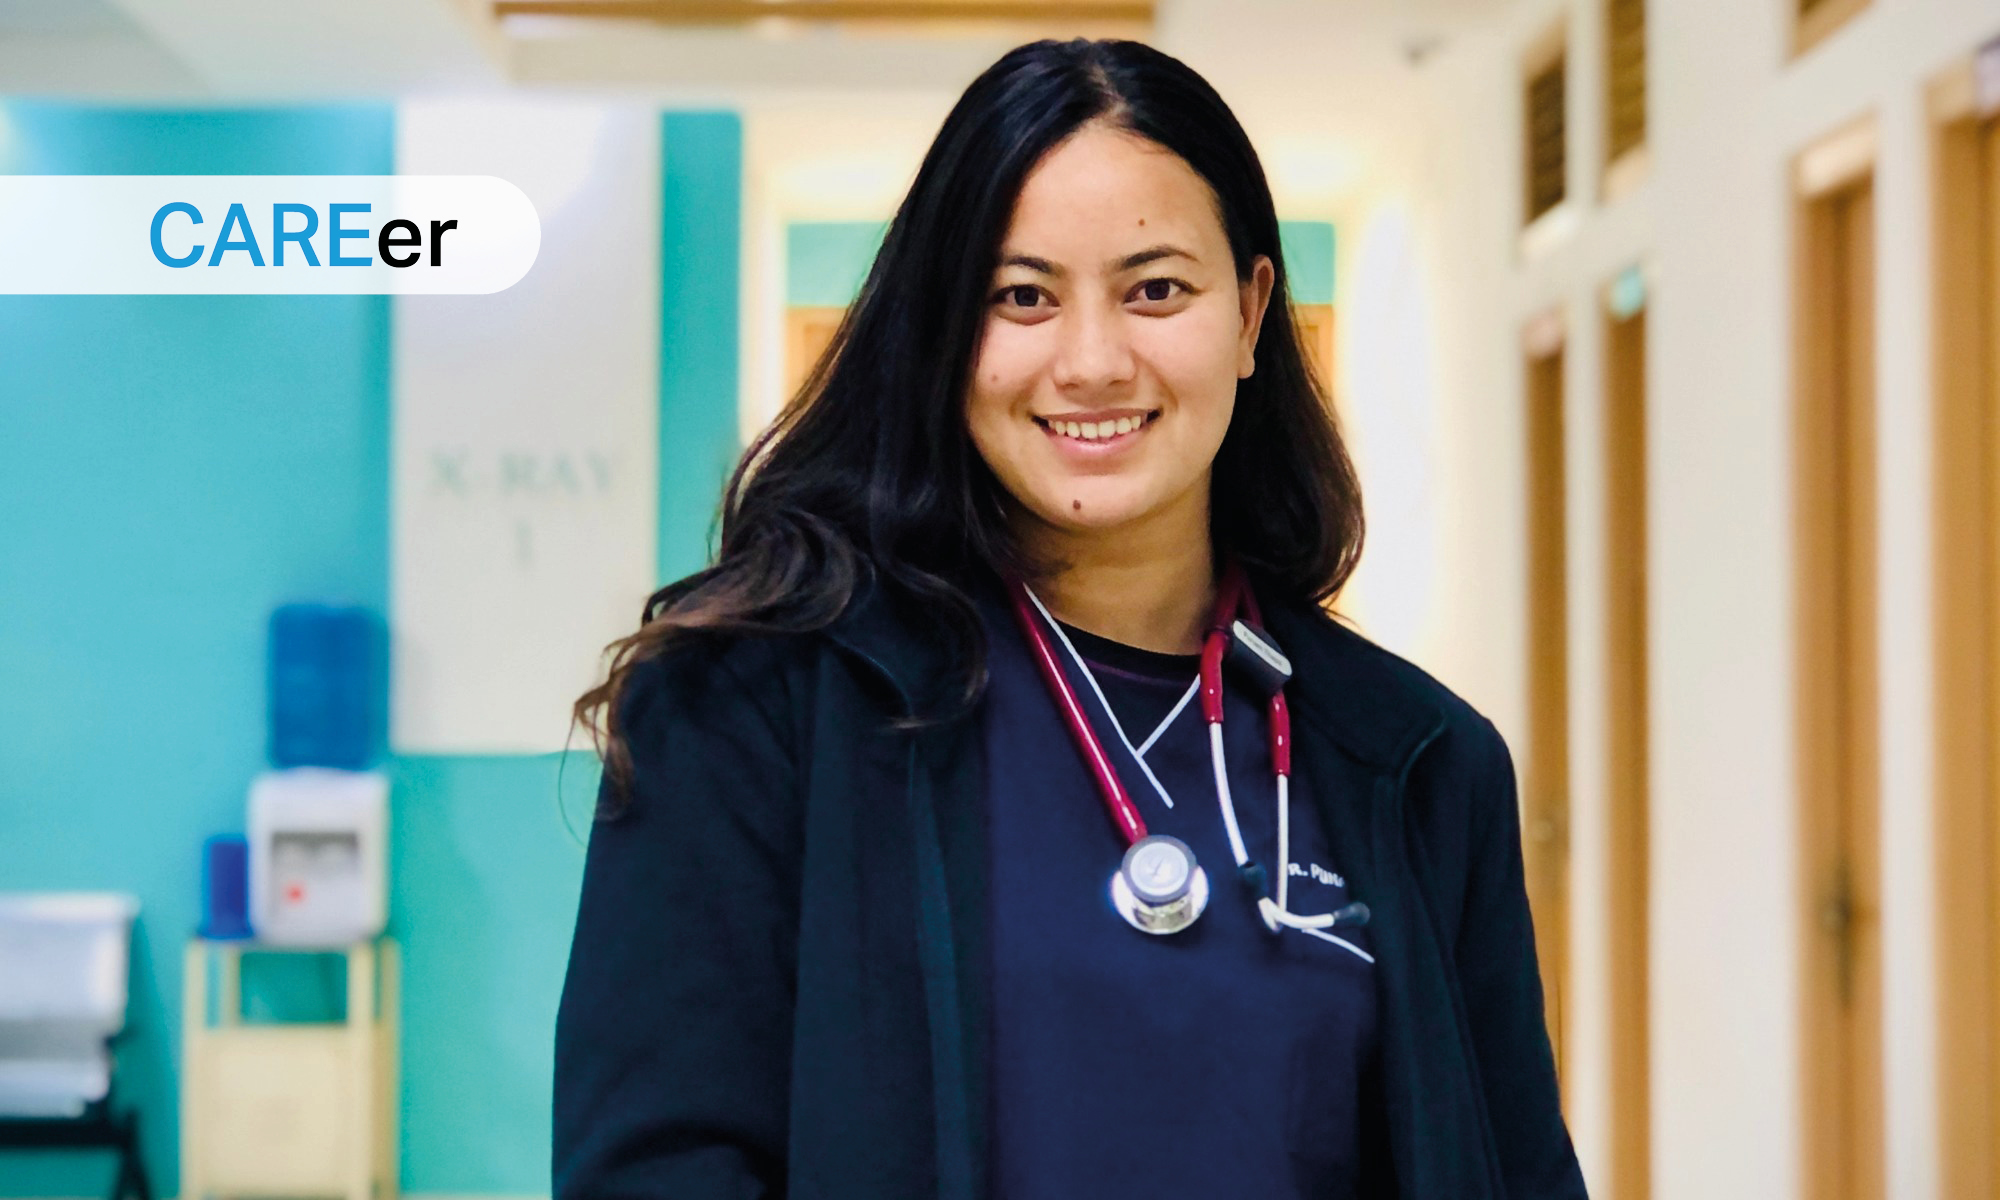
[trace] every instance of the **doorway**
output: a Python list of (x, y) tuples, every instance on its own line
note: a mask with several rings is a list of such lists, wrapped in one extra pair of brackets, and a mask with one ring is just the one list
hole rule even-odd
[(1560, 1076), (1565, 1063), (1565, 985), (1568, 963), (1568, 862), (1569, 786), (1567, 520), (1566, 506), (1563, 336), (1559, 313), (1531, 322), (1525, 341), (1527, 714), (1528, 730), (1523, 766), (1523, 853), (1526, 888), (1531, 906), (1549, 1035)]
[(1815, 1200), (1879, 1200), (1883, 1193), (1880, 939), (1879, 920), (1874, 419), (1874, 126), (1870, 120), (1841, 131), (1800, 155), (1795, 174), (1795, 386), (1796, 689), (1798, 798), (1803, 1193)]
[(1969, 1197), (2000, 1196), (2000, 940), (2000, 761), (2000, 444), (2000, 111), (1976, 109), (1972, 64), (1968, 61), (1935, 80), (1929, 94), (1933, 133), (1934, 423), (1935, 828), (1939, 970), (1939, 1127), (1942, 1194)]
[(1649, 922), (1648, 651), (1646, 407), (1646, 309), (1632, 297), (1633, 287), (1614, 287), (1604, 320), (1605, 636), (1607, 909), (1610, 1036), (1609, 1080), (1611, 1089), (1609, 1194), (1617, 1200), (1646, 1200), (1650, 1185), (1649, 1024)]

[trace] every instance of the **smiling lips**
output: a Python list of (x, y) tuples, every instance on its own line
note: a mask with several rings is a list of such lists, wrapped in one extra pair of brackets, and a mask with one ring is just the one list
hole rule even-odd
[(1126, 443), (1145, 426), (1160, 415), (1160, 410), (1132, 409), (1115, 409), (1032, 417), (1051, 437), (1077, 448), (1105, 446)]

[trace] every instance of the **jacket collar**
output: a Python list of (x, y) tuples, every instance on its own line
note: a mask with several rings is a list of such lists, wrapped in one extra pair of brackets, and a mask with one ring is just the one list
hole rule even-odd
[(863, 575), (845, 609), (825, 631), (829, 639), (866, 662), (893, 686), (903, 706), (903, 716), (928, 707), (944, 686), (952, 668), (950, 658), (940, 639), (923, 636), (921, 631), (936, 624), (924, 621), (906, 600), (882, 584), (878, 573), (872, 570)]
[(1318, 726), (1346, 752), (1366, 764), (1385, 769), (1399, 768), (1432, 736), (1444, 720), (1444, 689), (1420, 670), (1368, 640), (1307, 599), (1264, 604), (1267, 629), (1294, 666), (1285, 695), (1294, 714)]
[[(1293, 664), (1293, 677), (1285, 692), (1295, 718), (1312, 723), (1344, 751), (1363, 763), (1382, 769), (1398, 769), (1443, 721), (1442, 688), (1421, 672), (1345, 626), (1309, 600), (1266, 601), (1264, 607), (1268, 632)], [(951, 686), (952, 652), (942, 639), (922, 636), (919, 630), (936, 625), (869, 574), (826, 634), (837, 644), (869, 663), (893, 685), (905, 707), (928, 708)]]

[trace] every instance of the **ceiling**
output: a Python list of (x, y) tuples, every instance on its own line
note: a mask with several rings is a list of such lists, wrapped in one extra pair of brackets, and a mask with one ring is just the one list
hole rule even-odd
[[(545, 86), (705, 96), (740, 103), (786, 93), (956, 90), (1000, 51), (1032, 36), (1089, 32), (1090, 21), (904, 23), (807, 21), (785, 18), (685, 25), (616, 16), (623, 0), (194, 0), (0, 0), (0, 93), (132, 98), (240, 100), (395, 94), (481, 87)], [(1398, 62), (1407, 51), (1490, 21), (1506, 0), (1106, 0), (1088, 0), (1101, 26), (1117, 14), (1157, 10), (1149, 40), (1185, 56), (1257, 64), (1251, 73), (1307, 85), (1334, 72)], [(845, 7), (966, 11), (990, 0), (830, 0)], [(722, 10), (758, 0), (643, 0), (655, 12), (677, 3)], [(1008, 11), (1076, 9), (1039, 0), (1001, 0)], [(559, 10), (596, 15), (549, 15)]]
[[(815, 145), (851, 158), (875, 138), (895, 147), (878, 169), (892, 188), (964, 84), (1007, 49), (1034, 36), (1089, 30), (971, 22), (955, 30), (783, 19), (680, 27), (654, 21), (537, 14), (500, 16), (491, 0), (0, 0), (0, 94), (143, 104), (260, 103), (494, 93), (637, 98), (659, 103), (725, 105), (760, 116), (762, 145), (788, 162), (812, 164)], [(1200, 70), (1229, 101), (1259, 145), (1276, 187), (1317, 207), (1411, 137), (1405, 102), (1426, 62), (1459, 38), (1497, 27), (1518, 0), (1153, 0), (1152, 42)], [(1108, 0), (1107, 6), (1130, 10), (1134, 0)]]

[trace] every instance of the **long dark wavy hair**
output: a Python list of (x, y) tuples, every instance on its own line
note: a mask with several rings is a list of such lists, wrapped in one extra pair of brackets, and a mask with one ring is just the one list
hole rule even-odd
[(1255, 348), (1255, 372), (1238, 382), (1234, 414), (1211, 471), (1211, 537), (1241, 560), (1262, 593), (1325, 602), (1346, 582), (1359, 556), (1364, 528), (1358, 481), (1333, 417), (1326, 386), (1310, 367), (1293, 318), (1274, 205), (1260, 161), (1240, 124), (1213, 87), (1180, 60), (1135, 41), (1078, 39), (1025, 44), (1005, 54), (971, 84), (947, 116), (893, 220), (857, 298), (806, 381), (736, 465), (722, 497), (719, 547), (712, 565), (652, 594), (637, 631), (610, 644), (608, 677), (577, 700), (574, 714), (596, 738), (613, 782), (626, 783), (631, 761), (616, 720), (623, 688), (634, 667), (699, 634), (813, 632), (832, 623), (869, 580), (925, 612), (961, 667), (950, 705), (903, 719), (906, 725), (951, 719), (976, 705), (986, 683), (985, 643), (967, 586), (976, 573), (1040, 575), (1010, 531), (1006, 495), (971, 441), (964, 407), (999, 251), (1024, 179), (1045, 154), (1088, 123), (1130, 131), (1179, 155), (1212, 188), (1240, 281), (1248, 281), (1258, 254), (1273, 262), (1276, 283)]

